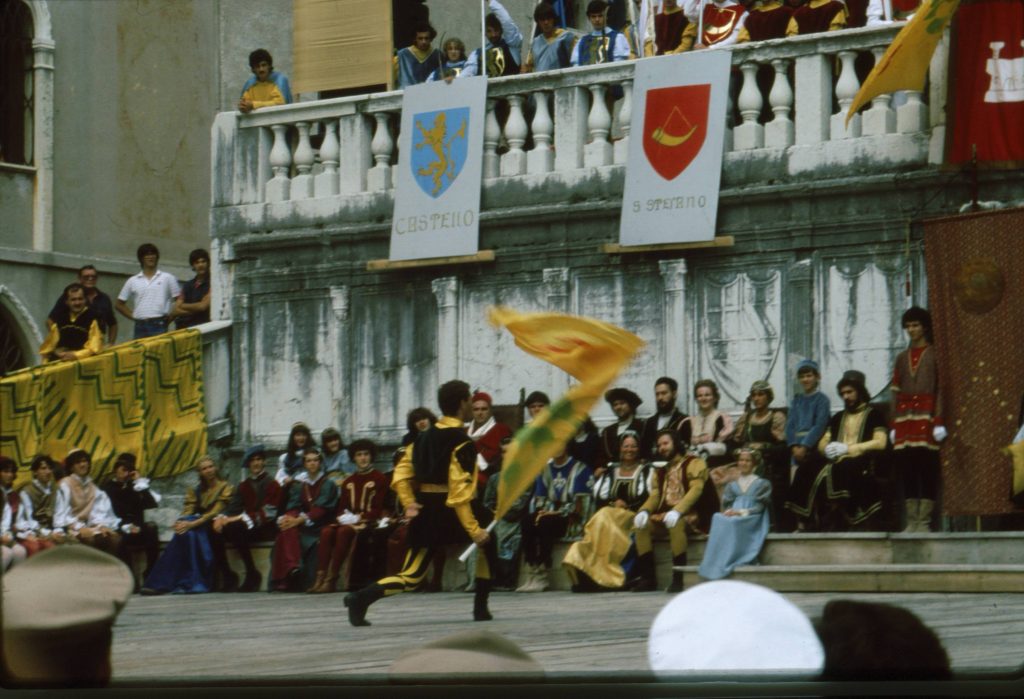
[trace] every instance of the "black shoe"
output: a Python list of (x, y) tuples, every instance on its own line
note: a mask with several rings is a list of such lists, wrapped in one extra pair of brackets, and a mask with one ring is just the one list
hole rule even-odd
[(257, 571), (253, 570), (254, 571), (247, 572), (244, 580), (238, 591), (244, 593), (254, 592), (259, 590), (262, 580), (261, 574)]
[(350, 624), (355, 627), (370, 626), (370, 622), (364, 619), (368, 608), (373, 602), (383, 597), (384, 589), (375, 582), (359, 591), (354, 593), (347, 594), (343, 601), (344, 605), (348, 610), (348, 616)]
[(473, 621), (489, 621), (494, 618), (489, 611), (488, 606), (488, 602), (489, 594), (491, 589), (492, 581), (488, 579), (476, 579), (475, 584), (473, 616)]
[(631, 592), (648, 592), (655, 591), (657, 588), (656, 582), (652, 579), (648, 578), (642, 578), (629, 588)]
[(140, 594), (144, 596), (157, 596), (161, 595), (166, 594), (166, 591), (153, 589), (154, 588), (142, 587), (140, 590)]

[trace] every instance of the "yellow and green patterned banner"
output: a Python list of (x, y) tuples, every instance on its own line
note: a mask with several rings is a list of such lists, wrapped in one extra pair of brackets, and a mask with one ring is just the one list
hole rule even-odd
[(29, 478), (28, 468), (34, 456), (44, 453), (61, 462), (69, 450), (78, 446), (93, 454), (93, 477), (99, 479), (111, 471), (118, 453), (131, 452), (137, 456), (140, 473), (148, 477), (165, 477), (186, 472), (207, 449), (207, 431), (203, 385), (201, 334), (194, 330), (184, 330), (122, 344), (94, 356), (74, 361), (63, 361), (22, 370), (0, 380), (0, 453), (14, 459), (19, 465), (19, 482)]
[(588, 414), (621, 371), (645, 344), (639, 337), (620, 328), (594, 319), (554, 313), (521, 314), (506, 308), (491, 308), (490, 319), (494, 325), (504, 327), (515, 337), (516, 345), (525, 351), (564, 370), (580, 382), (518, 432), (506, 453), (502, 469), (499, 473), (498, 499), (494, 520), (499, 520), (519, 495), (528, 488), (542, 471), (548, 460), (556, 455), (567, 441), (572, 438)]

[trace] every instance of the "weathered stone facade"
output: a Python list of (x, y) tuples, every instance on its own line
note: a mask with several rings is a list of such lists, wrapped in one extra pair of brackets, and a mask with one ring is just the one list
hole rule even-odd
[[(595, 97), (609, 84), (631, 85), (632, 63), (491, 80), (489, 98), (511, 98), (512, 112), (503, 135), (491, 116), (486, 134), (480, 248), (495, 251), (494, 263), (383, 272), (367, 272), (367, 260), (387, 258), (394, 168), (400, 92), (278, 108), (245, 117), (221, 113), (214, 126), (214, 196), (211, 227), (223, 275), (214, 303), (235, 322), (238, 436), (282, 445), (293, 422), (304, 419), (315, 431), (336, 424), (347, 438), (367, 436), (393, 445), (405, 430), (404, 413), (417, 405), (433, 406), (436, 383), (457, 376), (493, 394), (497, 403), (516, 403), (523, 389), (560, 393), (569, 378), (514, 348), (511, 338), (486, 324), (486, 307), (494, 304), (588, 315), (627, 327), (649, 344), (620, 380), (646, 398), (641, 414), (653, 411), (652, 383), (662, 373), (676, 377), (685, 388), (700, 378), (713, 377), (723, 389), (722, 409), (739, 411), (752, 380), (768, 378), (776, 388), (777, 403), (788, 401), (794, 389), (790, 371), (798, 359), (812, 355), (822, 364), (823, 387), (838, 406), (833, 385), (849, 367), (865, 371), (871, 391), (879, 394), (888, 382), (892, 359), (905, 343), (898, 319), (907, 304), (927, 304), (919, 228), (913, 223), (927, 216), (954, 212), (970, 198), (966, 180), (941, 170), (945, 62), (943, 47), (933, 62), (930, 92), (913, 94), (896, 110), (881, 99), (843, 130), (844, 108), (858, 87), (852, 61), (859, 51), (879, 56), (896, 29), (854, 30), (734, 49), (732, 62), (746, 73), (726, 147), (717, 234), (734, 236), (734, 247), (621, 255), (603, 253), (603, 244), (616, 243), (630, 105), (616, 111), (616, 129), (626, 137), (602, 149), (592, 147), (603, 101)], [(555, 148), (547, 159), (519, 150), (523, 96), (551, 95), (551, 125), (533, 120), (531, 134), (548, 135)], [(982, 175), (983, 199), (1011, 199), (1020, 195), (1019, 172)], [(787, 89), (759, 94), (749, 66), (774, 65)], [(776, 116), (766, 124), (758, 115), (767, 102)], [(318, 153), (307, 134), (326, 133)], [(288, 147), (288, 126), (297, 128), (297, 145)], [(606, 406), (600, 407), (597, 421), (611, 419)], [(499, 155), (499, 135), (512, 147)], [(687, 388), (680, 403), (692, 412)]]

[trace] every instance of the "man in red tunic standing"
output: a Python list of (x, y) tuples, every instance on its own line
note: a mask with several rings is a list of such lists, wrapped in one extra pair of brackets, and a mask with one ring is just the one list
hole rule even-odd
[(894, 395), (893, 415), (890, 436), (893, 443), (895, 465), (903, 482), (907, 523), (904, 532), (928, 532), (938, 491), (940, 469), (938, 449), (948, 433), (943, 425), (941, 403), (938, 392), (938, 370), (934, 347), (930, 342), (932, 326), (930, 314), (924, 309), (914, 305), (902, 315), (902, 325), (910, 341), (908, 349), (900, 353), (896, 359), (891, 387)]

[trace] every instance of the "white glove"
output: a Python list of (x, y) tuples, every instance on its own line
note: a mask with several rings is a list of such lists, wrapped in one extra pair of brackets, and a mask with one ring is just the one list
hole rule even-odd
[(674, 510), (670, 510), (665, 514), (663, 522), (666, 527), (667, 528), (671, 529), (677, 524), (681, 517), (681, 515), (678, 511)]
[(133, 491), (140, 492), (149, 488), (149, 479), (144, 477), (136, 478), (133, 484)]
[(704, 444), (702, 448), (709, 456), (720, 456), (725, 454), (727, 450), (725, 444), (721, 442), (709, 442)]
[(347, 510), (342, 515), (338, 516), (337, 520), (339, 524), (344, 525), (350, 525), (357, 524), (360, 520), (360, 516), (352, 513)]
[(888, 434), (890, 443), (895, 443), (895, 440), (896, 434), (894, 429), (891, 429)]
[(933, 427), (933, 437), (936, 442), (941, 442), (945, 440), (948, 436), (948, 432), (945, 427), (941, 425), (936, 425), (938, 426)]
[(482, 455), (478, 453), (476, 459), (476, 463), (479, 471), (486, 471), (489, 465)]
[(382, 528), (381, 529), (385, 528), (389, 525), (390, 519), (387, 517), (383, 517), (379, 520), (378, 524), (378, 528)]
[(645, 511), (639, 511), (634, 518), (634, 529), (642, 529), (646, 527), (648, 523), (649, 519), (649, 513)]
[(830, 442), (825, 449), (825, 456), (831, 460), (835, 460), (848, 453), (849, 448), (845, 443), (837, 442)]

